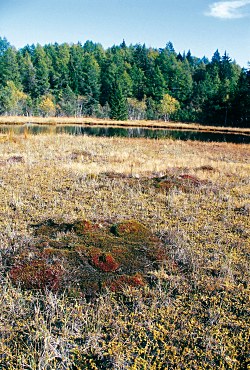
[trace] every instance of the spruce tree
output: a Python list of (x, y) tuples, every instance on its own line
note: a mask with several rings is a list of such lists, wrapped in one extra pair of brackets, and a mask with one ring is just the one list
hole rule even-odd
[(27, 51), (20, 61), (21, 63), (20, 69), (21, 75), (21, 79), (24, 92), (29, 94), (32, 98), (34, 98), (36, 94), (36, 83), (37, 85), (36, 76), (36, 70), (33, 64), (29, 53)]
[(127, 120), (128, 118), (128, 110), (126, 97), (124, 95), (120, 84), (119, 81), (115, 81), (112, 86), (112, 89), (110, 97), (110, 103), (109, 101), (111, 111), (110, 112), (110, 118), (117, 120)]
[(0, 85), (1, 83), (5, 87), (8, 81), (13, 81), (16, 87), (21, 88), (21, 81), (19, 68), (16, 49), (13, 47), (8, 47), (3, 53), (0, 60)]
[(11, 47), (10, 43), (9, 43), (5, 37), (3, 38), (0, 37), (0, 57), (4, 54), (7, 49)]
[(49, 91), (50, 86), (49, 81), (49, 60), (42, 46), (38, 44), (35, 49), (34, 56), (34, 64), (36, 71), (36, 82), (37, 80), (35, 92), (36, 97), (39, 97), (43, 95), (46, 95)]

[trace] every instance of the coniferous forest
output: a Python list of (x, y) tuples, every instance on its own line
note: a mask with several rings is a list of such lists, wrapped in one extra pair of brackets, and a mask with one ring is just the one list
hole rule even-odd
[(200, 58), (192, 55), (190, 51), (182, 54), (175, 51), (172, 43), (168, 42), (164, 48), (150, 48), (140, 44), (126, 46), (125, 40), (118, 46), (113, 46), (105, 50), (101, 44), (87, 41), (83, 44), (68, 44), (28, 45), (18, 50), (10, 44), (6, 38), (0, 38), (0, 115), (80, 116), (85, 116), (120, 120), (133, 119), (159, 119), (225, 126), (249, 127), (250, 119), (250, 69), (241, 68), (226, 52), (221, 56), (217, 49), (210, 61), (205, 57)]

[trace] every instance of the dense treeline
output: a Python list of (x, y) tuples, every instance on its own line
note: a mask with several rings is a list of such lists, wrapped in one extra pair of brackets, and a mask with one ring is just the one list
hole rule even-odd
[(28, 45), (18, 51), (4, 38), (0, 38), (0, 115), (29, 115), (88, 116), (118, 119), (165, 119), (231, 126), (249, 127), (250, 117), (250, 70), (243, 69), (225, 53), (222, 57), (217, 50), (210, 61), (204, 57), (200, 59), (188, 53), (182, 55), (176, 53), (170, 41), (163, 49), (148, 48), (141, 44), (127, 46), (124, 41), (118, 46), (113, 46), (106, 50), (99, 44), (88, 41), (83, 44), (70, 44)]

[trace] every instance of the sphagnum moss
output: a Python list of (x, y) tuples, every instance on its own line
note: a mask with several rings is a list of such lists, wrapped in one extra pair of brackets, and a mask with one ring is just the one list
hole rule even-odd
[[(206, 143), (163, 140), (75, 137), (60, 135), (18, 137), (12, 136), (0, 142), (0, 232), (1, 264), (0, 304), (1, 312), (0, 369), (161, 369), (244, 369), (249, 367), (249, 252), (250, 240), (249, 231), (249, 146), (223, 143)], [(38, 225), (49, 219), (58, 224), (71, 224), (77, 220), (89, 220), (101, 230), (106, 230), (111, 225), (121, 225), (134, 219), (160, 238), (166, 257), (159, 271), (154, 265), (146, 278), (138, 273), (129, 278), (122, 275), (114, 283), (122, 290), (118, 295), (112, 292), (114, 285), (91, 301), (75, 287), (69, 295), (56, 293), (48, 287), (44, 290), (26, 290), (21, 286), (14, 286), (8, 273), (14, 257), (29, 249), (29, 259), (33, 258), (34, 228), (30, 225)], [(65, 241), (76, 230), (59, 230), (53, 236), (54, 244), (40, 251), (50, 257), (53, 268), (70, 254), (75, 253), (70, 244), (65, 250)], [(165, 190), (155, 186), (155, 178), (180, 178), (187, 175), (200, 179), (202, 186), (188, 185), (184, 190), (178, 183)], [(105, 256), (96, 262), (105, 264), (110, 253), (107, 249)], [(115, 257), (111, 264), (115, 269), (120, 262)], [(12, 158), (23, 158), (19, 162)]]

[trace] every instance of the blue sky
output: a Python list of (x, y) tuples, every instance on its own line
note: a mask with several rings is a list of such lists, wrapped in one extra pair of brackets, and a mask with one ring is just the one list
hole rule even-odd
[(192, 55), (199, 57), (207, 56), (210, 60), (217, 47), (222, 55), (226, 49), (230, 57), (242, 66), (246, 67), (250, 57), (250, 0), (230, 0), (226, 1), (200, 0), (63, 0), (0, 0), (0, 37), (7, 37), (11, 44), (19, 48), (29, 44), (63, 43), (64, 42), (75, 43), (79, 41), (83, 43), (87, 40), (99, 42), (106, 48), (115, 44), (120, 44), (124, 38), (127, 44), (144, 43), (148, 46), (160, 48), (165, 46), (168, 41), (172, 42), (176, 51), (181, 52), (191, 50)]

